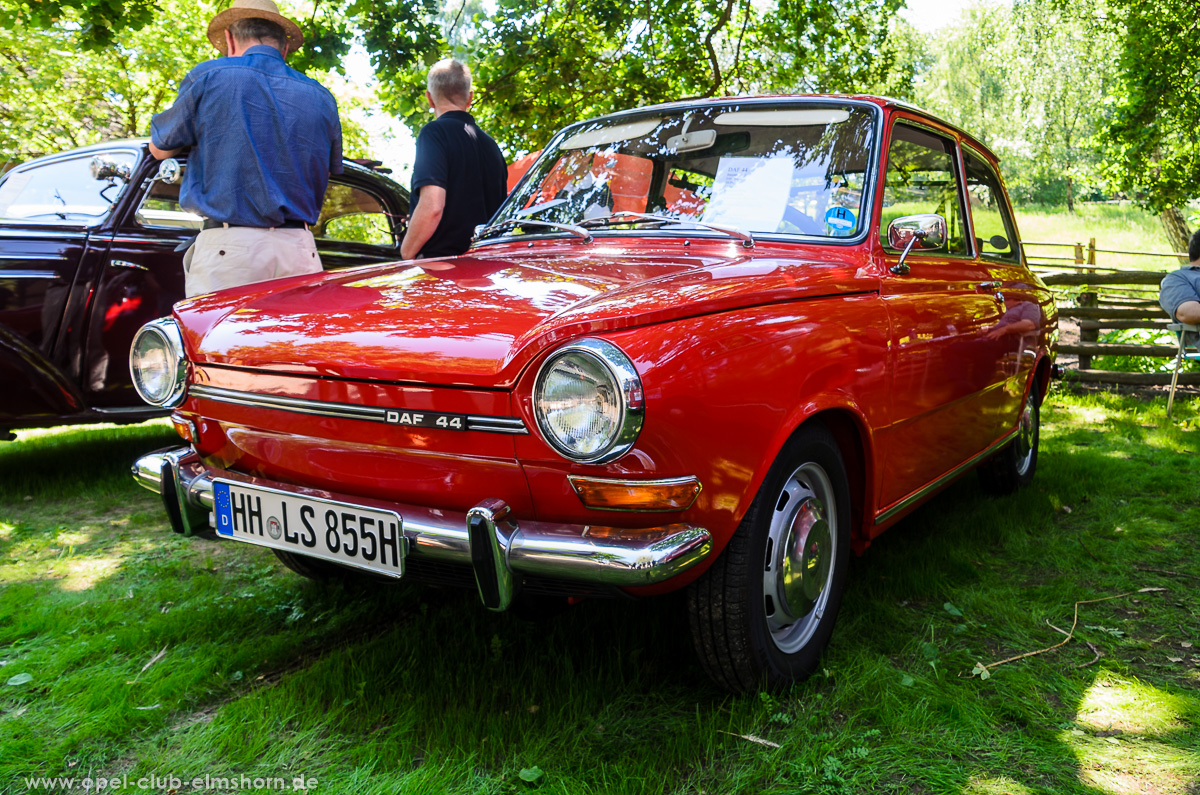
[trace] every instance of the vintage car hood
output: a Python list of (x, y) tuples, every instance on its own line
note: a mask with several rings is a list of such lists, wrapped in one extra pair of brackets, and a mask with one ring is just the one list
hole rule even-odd
[(202, 297), (177, 305), (191, 358), (202, 363), (342, 378), (506, 388), (514, 384), (523, 367), (547, 346), (572, 337), (798, 298), (878, 290), (878, 281), (837, 250), (803, 259), (754, 256), (732, 246), (720, 248), (733, 256), (694, 254), (680, 246), (678, 253), (637, 254), (594, 246), (581, 253), (578, 246), (489, 257), (487, 251), (449, 260), (381, 265), (250, 287)]

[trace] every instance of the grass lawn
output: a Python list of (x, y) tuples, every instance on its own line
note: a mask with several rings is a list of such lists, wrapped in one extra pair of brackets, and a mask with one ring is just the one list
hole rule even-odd
[[(679, 600), (585, 603), (541, 624), (486, 612), (472, 593), (375, 584), (321, 585), (291, 575), (265, 549), (174, 537), (154, 496), (131, 483), (127, 465), (138, 454), (173, 442), (166, 426), (29, 432), (0, 449), (0, 793), (25, 793), (30, 776), (127, 777), (127, 791), (191, 792), (193, 779), (315, 779), (315, 791), (335, 793), (854, 793), (1200, 793), (1200, 458), (1200, 404), (1177, 405), (1175, 422), (1164, 420), (1165, 401), (1055, 392), (1044, 409), (1041, 462), (1033, 487), (1011, 498), (988, 499), (969, 476), (890, 531), (851, 566), (851, 588), (821, 673), (781, 695), (730, 696), (710, 686), (693, 656)], [(1074, 639), (1055, 650), (991, 668), (987, 680), (971, 673), (975, 667), (1062, 642), (1077, 601), (1107, 599), (1081, 606)]]
[[(1063, 207), (1028, 206), (1014, 208), (1021, 239), (1027, 242), (1081, 243), (1086, 248), (1091, 237), (1096, 239), (1098, 265), (1133, 270), (1172, 270), (1183, 264), (1175, 259), (1104, 253), (1104, 250), (1129, 252), (1172, 253), (1172, 248), (1157, 216), (1140, 209), (1131, 203), (1077, 203), (1075, 214), (1068, 214)], [(1068, 248), (1027, 246), (1025, 251), (1035, 263), (1043, 256), (1073, 256), (1073, 250)]]

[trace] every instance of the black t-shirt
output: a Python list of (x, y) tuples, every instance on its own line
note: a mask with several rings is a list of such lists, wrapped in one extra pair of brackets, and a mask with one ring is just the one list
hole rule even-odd
[(449, 111), (424, 127), (418, 135), (411, 185), (412, 212), (418, 205), (420, 188), (431, 184), (446, 189), (445, 208), (438, 227), (419, 253), (424, 258), (457, 255), (467, 251), (475, 227), (488, 221), (507, 195), (507, 168), (503, 155), (494, 140), (476, 126), (471, 114), (463, 111)]

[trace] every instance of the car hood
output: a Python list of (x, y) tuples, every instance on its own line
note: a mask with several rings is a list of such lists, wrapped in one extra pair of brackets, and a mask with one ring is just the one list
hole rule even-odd
[(569, 338), (745, 307), (818, 296), (878, 290), (878, 279), (853, 264), (846, 248), (801, 259), (755, 256), (731, 245), (714, 254), (660, 251), (641, 255), (595, 245), (580, 253), (579, 246), (551, 251), (487, 255), (487, 251), (450, 259), (379, 265), (230, 290), (177, 304), (189, 355), (195, 362), (328, 377), (500, 388), (512, 387), (524, 366), (547, 347)]

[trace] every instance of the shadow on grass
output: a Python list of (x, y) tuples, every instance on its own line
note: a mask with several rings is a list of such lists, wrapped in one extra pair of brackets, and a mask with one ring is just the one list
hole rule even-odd
[[(473, 592), (368, 584), (352, 587), (306, 583), (280, 571), (266, 551), (240, 548), (232, 563), (188, 568), (166, 560), (141, 559), (123, 572), (148, 594), (141, 613), (77, 611), (92, 638), (114, 633), (124, 667), (109, 676), (116, 691), (163, 645), (171, 649), (170, 663), (144, 674), (158, 689), (141, 695), (163, 709), (134, 713), (128, 704), (109, 713), (102, 741), (80, 731), (20, 759), (50, 772), (74, 758), (102, 771), (202, 773), (213, 770), (269, 776), (285, 770), (319, 776), (334, 791), (513, 791), (522, 787), (521, 770), (543, 770), (543, 790), (566, 792), (1196, 792), (1200, 768), (1200, 703), (1195, 665), (1168, 662), (1197, 625), (1198, 600), (1186, 581), (1143, 569), (1197, 571), (1196, 492), (1182, 440), (1130, 422), (1049, 432), (1035, 484), (1012, 498), (988, 499), (971, 478), (961, 480), (886, 534), (852, 565), (851, 584), (832, 645), (817, 675), (783, 694), (730, 696), (711, 687), (693, 656), (681, 597), (588, 603), (536, 624), (483, 610)], [(1073, 603), (1152, 587), (1168, 589), (1083, 607), (1075, 641), (1055, 651), (995, 668), (989, 680), (969, 676), (974, 665), (1048, 647), (1063, 638), (1046, 624), (1070, 628)], [(91, 688), (64, 668), (63, 684), (51, 683), (39, 698), (61, 701)], [(67, 642), (68, 629), (46, 616), (45, 643)], [(78, 715), (48, 711), (42, 729), (52, 731)]]

